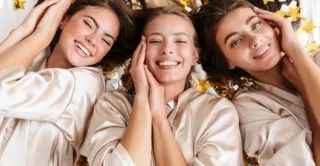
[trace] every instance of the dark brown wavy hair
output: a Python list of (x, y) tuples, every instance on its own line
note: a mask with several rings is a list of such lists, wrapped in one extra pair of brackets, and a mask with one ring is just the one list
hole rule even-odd
[[(210, 0), (207, 4), (202, 6), (195, 14), (197, 32), (199, 36), (200, 40), (200, 47), (202, 47), (202, 50), (200, 58), (201, 63), (204, 69), (208, 74), (208, 76), (212, 79), (223, 77), (239, 78), (242, 76), (250, 76), (247, 72), (237, 67), (233, 70), (229, 70), (229, 65), (227, 59), (222, 52), (216, 40), (216, 35), (220, 20), (227, 14), (232, 11), (238, 8), (253, 8), (254, 6), (273, 12), (280, 9), (282, 4), (290, 4), (291, 0), (281, 3), (277, 2), (271, 3), (264, 5), (263, 0)], [(292, 24), (295, 26), (296, 22)]]
[(200, 56), (200, 61), (204, 69), (207, 73), (210, 79), (217, 78), (224, 76), (241, 76), (248, 75), (248, 73), (241, 69), (237, 68), (230, 70), (228, 69), (229, 67), (228, 61), (222, 52), (216, 40), (216, 35), (218, 26), (220, 21), (225, 15), (234, 10), (241, 7), (253, 8), (253, 5), (248, 2), (244, 0), (211, 0), (207, 4), (202, 6), (195, 14), (196, 24), (196, 29), (200, 39), (200, 46), (202, 49)]
[[(139, 11), (134, 11), (130, 5), (131, 3), (127, 4), (124, 0), (76, 0), (70, 7), (64, 16), (72, 16), (81, 10), (82, 10), (88, 6), (106, 7), (106, 8), (110, 9), (115, 12), (119, 19), (120, 23), (120, 29), (118, 38), (114, 44), (111, 49), (107, 54), (101, 61), (91, 66), (97, 67), (101, 67), (104, 69), (116, 66), (121, 64), (127, 59), (131, 56), (139, 42), (140, 36), (142, 29), (141, 22), (141, 15)], [(51, 51), (55, 47), (59, 39), (61, 32), (59, 28), (50, 44)], [(45, 0), (39, 0), (38, 4), (44, 1)]]

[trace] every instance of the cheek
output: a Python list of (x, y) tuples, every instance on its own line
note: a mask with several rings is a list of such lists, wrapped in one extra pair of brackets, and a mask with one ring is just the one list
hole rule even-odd
[(150, 61), (157, 56), (158, 56), (159, 52), (159, 48), (155, 46), (147, 46), (145, 54), (145, 58), (147, 62)]
[(244, 56), (242, 55), (249, 55), (249, 54), (246, 50), (246, 48), (244, 48), (240, 46), (241, 47), (230, 49), (222, 50), (222, 51), (224, 55), (227, 59), (229, 61), (234, 65), (238, 66), (239, 62), (241, 65), (241, 61), (243, 61)]
[(261, 33), (262, 33), (267, 37), (272, 39), (276, 39), (277, 37), (277, 36), (273, 28), (269, 26), (264, 26), (264, 28), (263, 28)]

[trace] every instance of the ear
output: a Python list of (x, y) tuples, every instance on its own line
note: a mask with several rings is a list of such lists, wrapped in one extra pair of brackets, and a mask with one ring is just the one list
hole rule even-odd
[(280, 35), (280, 32), (278, 28), (274, 28), (274, 31), (277, 37), (278, 36)]
[(62, 20), (60, 24), (59, 29), (63, 29), (70, 19), (70, 17), (69, 16), (65, 16)]
[(195, 48), (194, 52), (192, 56), (192, 65), (196, 65), (197, 61), (198, 63), (200, 49), (199, 48)]

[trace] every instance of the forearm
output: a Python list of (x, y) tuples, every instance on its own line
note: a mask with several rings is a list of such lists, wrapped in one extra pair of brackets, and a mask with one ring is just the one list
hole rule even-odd
[(135, 165), (144, 166), (150, 165), (151, 157), (151, 153), (152, 149), (151, 148), (152, 144), (151, 139), (152, 136), (151, 131), (151, 115), (149, 106), (146, 101), (148, 101), (148, 96), (143, 96), (136, 94), (134, 101), (133, 108), (127, 128), (120, 142), (129, 154), (133, 161), (134, 161)]
[(24, 32), (23, 28), (19, 27), (17, 27), (17, 28), (11, 31), (4, 41), (0, 43), (0, 54), (4, 52), (10, 48), (15, 45), (26, 37), (28, 35)]
[(320, 70), (316, 64), (309, 58), (306, 52), (303, 47), (294, 47), (294, 49), (292, 49), (292, 53), (290, 53), (290, 57), (291, 57), (294, 63), (294, 65), (300, 77), (305, 88), (306, 95), (307, 95), (312, 109), (316, 119), (318, 123), (319, 126), (320, 123), (320, 112), (316, 110), (320, 110), (320, 103), (318, 100), (320, 92), (320, 80), (319, 73), (320, 75)]
[(320, 128), (315, 117), (310, 104), (308, 100), (308, 98), (305, 93), (306, 92), (302, 92), (301, 94), (303, 98), (306, 112), (308, 119), (309, 123), (312, 133), (312, 146), (315, 159), (316, 165), (320, 165)]
[(174, 166), (178, 165), (180, 166), (187, 165), (187, 164), (176, 141), (173, 133), (167, 120), (163, 121), (165, 122), (159, 123), (153, 123), (153, 148), (155, 159), (156, 165), (159, 166)]
[[(7, 67), (16, 65), (18, 66), (22, 66), (26, 68), (28, 68), (31, 63), (36, 56), (46, 47), (48, 46), (49, 42), (44, 39), (43, 35), (37, 34), (32, 34), (23, 40), (1, 53), (0, 54), (0, 70)], [(9, 46), (10, 44), (6, 45)]]

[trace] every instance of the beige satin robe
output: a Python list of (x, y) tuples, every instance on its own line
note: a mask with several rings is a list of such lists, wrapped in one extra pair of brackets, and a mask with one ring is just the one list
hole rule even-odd
[[(226, 99), (222, 99), (207, 93), (199, 92), (191, 88), (184, 92), (179, 96), (174, 108), (168, 116), (168, 120), (178, 144), (188, 165), (201, 166), (240, 166), (244, 164), (242, 154), (239, 126), (239, 122), (237, 112), (231, 103)], [(123, 93), (115, 91), (105, 92), (98, 100), (95, 106), (94, 111), (86, 138), (81, 148), (81, 154), (88, 157), (88, 160), (91, 166), (114, 166), (135, 165), (124, 147), (120, 143), (121, 138), (126, 130), (132, 109), (133, 97)], [(153, 158), (150, 165), (155, 166)]]
[(83, 140), (83, 135), (88, 118), (91, 116), (94, 103), (104, 89), (104, 83), (101, 70), (90, 67), (84, 67), (72, 68), (68, 70), (55, 68), (45, 69), (46, 63), (45, 61), (46, 57), (42, 52), (35, 60), (28, 70), (20, 66), (14, 66), (6, 68), (0, 71), (0, 166), (69, 166), (74, 165), (79, 155), (80, 146)]
[[(271, 85), (266, 84), (256, 81), (259, 86), (260, 90), (245, 90), (238, 92), (233, 100), (233, 103), (238, 111), (240, 122), (240, 127), (244, 151), (246, 152), (248, 156), (257, 158), (260, 165), (281, 166), (314, 166), (313, 152), (311, 148), (312, 136), (309, 126), (308, 120), (305, 111), (303, 100), (300, 95), (294, 95)], [(319, 65), (320, 56), (317, 54), (320, 50), (319, 50), (310, 57)]]

